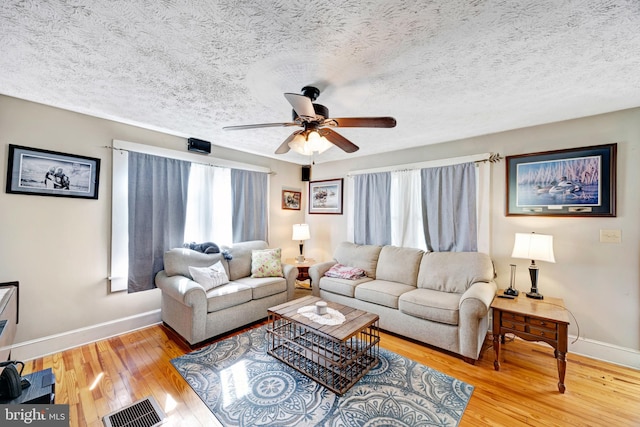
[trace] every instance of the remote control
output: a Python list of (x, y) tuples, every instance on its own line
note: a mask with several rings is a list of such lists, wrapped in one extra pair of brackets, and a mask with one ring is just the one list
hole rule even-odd
[(498, 298), (515, 299), (516, 297), (512, 295), (500, 294), (502, 295), (497, 295)]

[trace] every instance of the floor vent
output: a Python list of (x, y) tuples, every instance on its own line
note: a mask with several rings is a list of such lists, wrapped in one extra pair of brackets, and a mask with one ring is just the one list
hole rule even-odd
[(162, 424), (165, 420), (165, 415), (156, 401), (151, 395), (126, 407), (103, 417), (103, 422), (106, 427), (153, 427)]

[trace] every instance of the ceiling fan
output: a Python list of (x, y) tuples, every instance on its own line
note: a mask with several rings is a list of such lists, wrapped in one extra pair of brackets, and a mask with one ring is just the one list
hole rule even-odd
[(285, 154), (291, 149), (301, 154), (311, 155), (315, 152), (321, 153), (334, 145), (348, 153), (356, 152), (360, 148), (331, 128), (340, 127), (391, 128), (396, 127), (396, 120), (392, 117), (362, 117), (340, 118), (329, 118), (329, 112), (328, 108), (320, 104), (313, 103), (321, 93), (318, 88), (311, 86), (304, 86), (301, 94), (287, 93), (283, 94), (293, 108), (292, 122), (255, 124), (222, 127), (226, 130), (239, 130), (269, 127), (286, 127), (295, 126), (303, 128), (294, 132), (276, 149), (275, 154)]

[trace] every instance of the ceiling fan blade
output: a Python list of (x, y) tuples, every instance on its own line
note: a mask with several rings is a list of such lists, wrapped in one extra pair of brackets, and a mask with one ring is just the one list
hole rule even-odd
[(244, 125), (230, 126), (226, 126), (221, 129), (225, 130), (239, 130), (259, 128), (279, 127), (300, 126), (300, 123), (292, 122), (288, 122), (284, 123), (274, 123), (254, 124)]
[(291, 93), (285, 93), (284, 96), (292, 106), (297, 115), (302, 118), (309, 119), (314, 119), (316, 115), (311, 99), (303, 95)]
[(283, 154), (287, 153), (290, 149), (289, 145), (288, 144), (299, 134), (304, 132), (304, 130), (300, 130), (292, 133), (278, 148), (275, 152), (275, 154)]
[(344, 151), (348, 153), (352, 153), (358, 150), (360, 148), (336, 132), (328, 128), (324, 128), (319, 130), (319, 134), (324, 137), (329, 141)]
[(396, 126), (396, 120), (392, 117), (354, 117), (350, 118), (332, 118), (325, 120), (324, 124), (326, 125), (340, 127), (355, 127), (378, 128), (392, 128)]

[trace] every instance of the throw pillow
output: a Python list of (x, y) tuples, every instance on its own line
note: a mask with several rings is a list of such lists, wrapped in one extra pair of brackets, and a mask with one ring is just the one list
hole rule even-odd
[(350, 280), (356, 280), (365, 277), (366, 273), (363, 269), (355, 267), (351, 267), (343, 265), (338, 263), (332, 266), (325, 274), (325, 276), (329, 277), (345, 279)]
[(219, 260), (218, 262), (208, 267), (197, 267), (189, 266), (188, 268), (193, 280), (201, 285), (207, 291), (224, 284), (229, 283), (229, 279), (223, 266)]
[(252, 250), (252, 254), (251, 277), (255, 278), (270, 277), (283, 277), (281, 261), (281, 248), (276, 249)]

